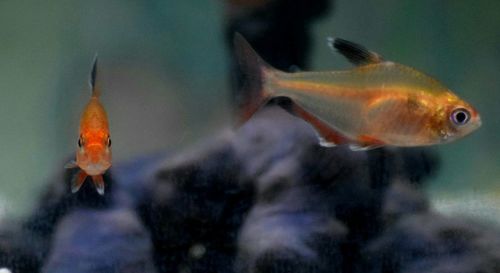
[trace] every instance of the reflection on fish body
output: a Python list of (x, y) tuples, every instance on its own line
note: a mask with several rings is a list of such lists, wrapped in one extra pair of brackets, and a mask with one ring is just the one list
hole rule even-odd
[(73, 193), (77, 192), (88, 176), (91, 176), (94, 184), (98, 193), (104, 195), (104, 187), (103, 174), (111, 165), (111, 142), (107, 117), (104, 107), (99, 100), (100, 90), (96, 83), (97, 65), (97, 57), (93, 65), (90, 80), (90, 85), (92, 89), (92, 95), (81, 116), (80, 123), (78, 145), (76, 155), (76, 161), (72, 161), (65, 165), (66, 168), (74, 168), (79, 167), (80, 169), (72, 180), (71, 188)]
[(432, 77), (407, 66), (383, 60), (379, 54), (372, 52), (361, 46), (342, 39), (330, 39), (329, 44), (357, 67), (343, 71), (286, 73), (273, 68), (262, 60), (241, 35), (236, 34), (235, 40), (236, 52), (244, 78), (244, 93), (248, 95), (244, 100), (241, 115), (241, 122), (248, 120), (258, 109), (270, 99), (276, 97), (289, 97), (293, 103), (286, 110), (306, 121), (314, 127), (323, 146), (332, 146), (340, 144), (349, 144), (352, 149), (370, 149), (387, 145), (407, 147), (430, 145), (452, 141), (468, 134), (480, 127), (481, 121), (478, 112), (469, 104), (461, 99)]

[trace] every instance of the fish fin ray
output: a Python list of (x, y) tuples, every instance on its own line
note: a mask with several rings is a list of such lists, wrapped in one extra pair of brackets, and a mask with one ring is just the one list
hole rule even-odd
[(96, 175), (91, 177), (95, 186), (96, 190), (100, 195), (104, 195), (105, 189), (105, 187), (103, 177), (102, 175)]
[(85, 181), (87, 175), (83, 170), (79, 170), (73, 177), (71, 181), (71, 192), (74, 193), (78, 192), (81, 187)]
[(364, 146), (361, 144), (349, 144), (349, 149), (352, 151), (366, 151), (371, 150), (382, 147), (381, 145), (370, 145)]
[(318, 137), (319, 145), (326, 147), (332, 147), (336, 146), (340, 144), (350, 143), (351, 142), (348, 137), (337, 131), (328, 124), (319, 118), (309, 112), (296, 103), (292, 101), (289, 107), (285, 108), (285, 110), (309, 123), (314, 129)]
[(66, 169), (70, 169), (78, 167), (78, 166), (75, 160), (71, 160), (65, 164), (64, 167)]
[(350, 144), (349, 147), (352, 151), (365, 151), (374, 149), (382, 147), (386, 145), (384, 142), (378, 139), (368, 135), (362, 135), (358, 137), (358, 141), (359, 142)]
[(236, 33), (234, 37), (234, 50), (242, 77), (240, 84), (241, 91), (239, 92), (240, 96), (237, 100), (238, 108), (238, 120), (237, 124), (241, 125), (249, 119), (256, 112), (271, 99), (270, 91), (266, 87), (267, 74), (274, 69), (263, 60), (261, 58), (241, 34)]
[(98, 55), (96, 52), (94, 59), (89, 79), (89, 84), (91, 88), (93, 97), (99, 97), (100, 95), (100, 89), (98, 88), (97, 81), (97, 71), (98, 59)]
[(380, 63), (384, 61), (382, 57), (379, 54), (369, 50), (363, 46), (347, 40), (336, 38), (329, 37), (327, 40), (329, 47), (338, 52), (346, 58), (353, 64), (357, 66), (365, 65), (369, 64)]

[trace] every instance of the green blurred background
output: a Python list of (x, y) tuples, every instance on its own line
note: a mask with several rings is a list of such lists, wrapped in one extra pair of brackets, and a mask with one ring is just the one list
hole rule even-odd
[[(163, 149), (187, 146), (228, 126), (230, 120), (227, 51), (224, 42), (224, 1), (159, 1), (98, 0), (77, 1), (55, 0), (45, 2), (4, 0), (0, 4), (0, 217), (19, 216), (28, 212), (37, 200), (39, 192), (73, 155), (76, 146), (79, 115), (90, 94), (87, 83), (90, 66), (95, 52), (99, 54), (99, 79), (103, 87), (102, 99), (110, 117), (115, 162)], [(489, 219), (500, 216), (500, 61), (500, 1), (441, 1), (387, 0), (381, 1), (337, 0), (330, 15), (314, 25), (314, 43), (311, 66), (316, 70), (349, 68), (350, 64), (327, 49), (325, 37), (333, 35), (358, 42), (380, 53), (388, 59), (412, 66), (435, 76), (462, 97), (478, 108), (482, 115), (483, 127), (471, 136), (451, 144), (435, 147), (442, 159), (442, 168), (427, 187), (437, 208), (448, 213), (465, 213)]]

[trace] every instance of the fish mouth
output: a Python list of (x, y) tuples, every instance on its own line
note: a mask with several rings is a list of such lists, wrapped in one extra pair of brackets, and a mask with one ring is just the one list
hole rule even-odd
[(84, 169), (87, 174), (90, 175), (99, 175), (104, 173), (107, 169), (107, 167), (102, 164), (98, 163), (99, 164), (91, 164), (87, 165)]
[(478, 116), (476, 121), (476, 125), (475, 128), (478, 128), (482, 126), (482, 121), (480, 117)]

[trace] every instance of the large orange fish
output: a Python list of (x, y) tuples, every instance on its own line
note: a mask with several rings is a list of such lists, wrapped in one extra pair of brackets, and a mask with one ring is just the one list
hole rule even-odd
[(235, 39), (236, 54), (244, 77), (244, 95), (241, 122), (246, 121), (264, 104), (270, 99), (276, 97), (288, 97), (291, 101), (291, 106), (286, 110), (310, 123), (317, 132), (321, 145), (328, 146), (347, 144), (354, 150), (365, 150), (387, 145), (398, 146), (421, 146), (449, 142), (464, 136), (477, 129), (481, 124), (480, 116), (474, 108), (432, 77), (407, 66), (383, 60), (380, 55), (352, 42), (340, 39), (329, 39), (329, 45), (357, 66), (353, 69), (341, 71), (286, 73), (273, 68), (262, 60), (241, 35), (236, 34)]
[(93, 64), (90, 79), (90, 85), (92, 92), (90, 100), (83, 111), (80, 121), (78, 145), (76, 155), (76, 161), (72, 160), (64, 166), (67, 168), (74, 168), (79, 167), (80, 169), (72, 180), (71, 189), (73, 193), (78, 191), (88, 176), (90, 175), (98, 193), (103, 195), (105, 187), (103, 178), (103, 174), (111, 165), (111, 142), (107, 116), (104, 107), (99, 101), (100, 89), (96, 82), (97, 70), (97, 56)]

